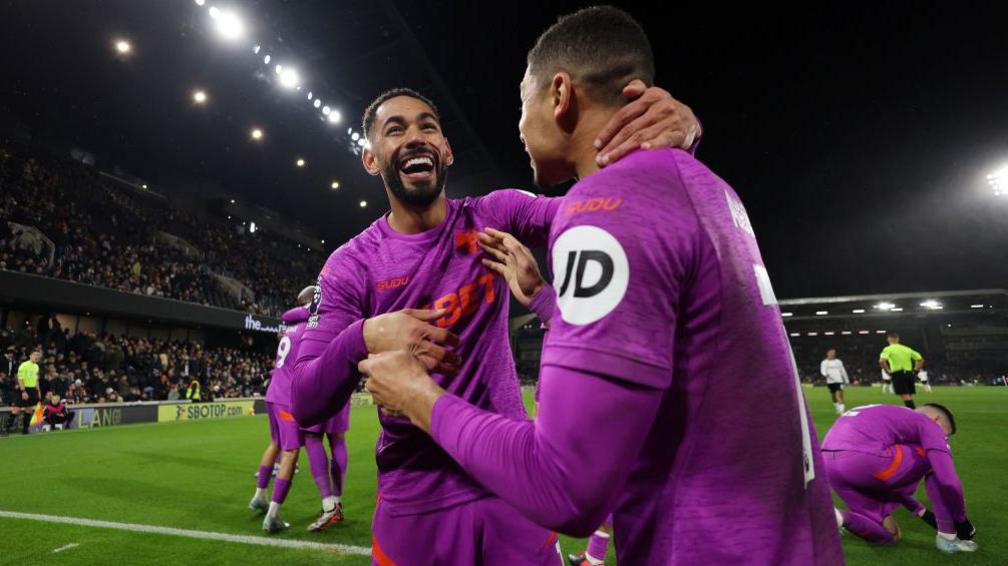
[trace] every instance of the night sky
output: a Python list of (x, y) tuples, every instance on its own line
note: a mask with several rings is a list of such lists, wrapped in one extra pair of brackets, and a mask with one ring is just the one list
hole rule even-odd
[[(123, 167), (170, 194), (184, 184), (209, 183), (219, 192), (261, 203), (299, 221), (332, 244), (359, 231), (385, 209), (380, 184), (364, 174), (345, 137), (347, 127), (358, 128), (360, 111), (381, 89), (410, 85), (428, 91), (446, 113), (445, 131), (464, 161), (449, 175), (449, 192), (453, 197), (531, 183), (528, 159), (517, 139), (518, 89), (526, 52), (538, 34), (558, 16), (584, 5), (572, 2), (239, 1), (217, 4), (236, 7), (250, 24), (248, 46), (225, 45), (208, 29), (206, 11), (189, 0), (140, 1), (110, 0), (27, 0), (0, 2), (0, 125), (18, 123), (38, 142), (55, 148), (84, 147), (97, 155), (100, 168)], [(1008, 197), (994, 197), (984, 176), (1008, 161), (1008, 8), (1000, 2), (840, 4), (797, 11), (723, 3), (625, 3), (620, 3), (640, 20), (652, 40), (658, 67), (657, 82), (692, 107), (706, 128), (698, 157), (735, 188), (747, 207), (778, 297), (988, 288), (1008, 286)], [(282, 92), (249, 48), (253, 38), (271, 47), (280, 58), (298, 65), (306, 82), (343, 112), (341, 127), (325, 124), (300, 93)], [(110, 45), (121, 34), (137, 46), (129, 60), (117, 59)], [(210, 105), (195, 108), (187, 97), (197, 85), (209, 92)], [(254, 124), (264, 127), (267, 143), (250, 143), (247, 130)], [(309, 161), (304, 171), (292, 166), (297, 156)], [(342, 183), (338, 193), (328, 190), (332, 178)], [(364, 197), (372, 203), (366, 210), (355, 206)]]

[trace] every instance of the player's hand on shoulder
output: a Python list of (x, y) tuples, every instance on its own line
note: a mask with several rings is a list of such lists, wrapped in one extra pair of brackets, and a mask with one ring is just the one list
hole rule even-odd
[(427, 370), (449, 373), (455, 372), (461, 360), (457, 354), (449, 349), (458, 346), (459, 340), (456, 335), (431, 323), (445, 315), (444, 310), (404, 309), (366, 319), (363, 325), (363, 337), (369, 353), (376, 354), (400, 350), (406, 351), (417, 358)]
[(509, 233), (489, 228), (478, 234), (478, 243), (488, 257), (482, 260), (483, 265), (499, 274), (505, 279), (516, 299), (527, 308), (535, 296), (546, 283), (540, 272), (538, 265), (531, 251)]
[(640, 80), (634, 80), (623, 89), (623, 96), (631, 101), (615, 113), (598, 135), (594, 146), (599, 149), (597, 157), (598, 164), (603, 167), (614, 162), (635, 149), (652, 149), (670, 147), (689, 149), (701, 135), (701, 127), (690, 107), (674, 99), (669, 92), (656, 86), (648, 87)]

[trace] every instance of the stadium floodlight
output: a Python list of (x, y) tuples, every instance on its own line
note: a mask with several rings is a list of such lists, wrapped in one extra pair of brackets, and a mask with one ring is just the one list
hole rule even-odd
[(873, 307), (878, 310), (889, 311), (893, 310), (897, 307), (895, 304), (888, 302), (880, 302)]
[(341, 112), (334, 110), (328, 114), (328, 119), (329, 123), (334, 124), (338, 124), (341, 120)]
[(853, 332), (849, 331), (844, 330), (846, 331), (841, 331), (841, 335), (851, 335), (852, 333)]
[(984, 308), (984, 305), (982, 304), (973, 304), (969, 307), (972, 309), (980, 309)]
[(806, 334), (810, 337), (813, 337), (818, 336), (818, 332), (809, 332)]
[(367, 202), (365, 200), (361, 200), (358, 205), (362, 208), (366, 207), (367, 206)]
[(230, 10), (221, 10), (214, 6), (210, 8), (209, 12), (210, 16), (214, 21), (214, 26), (219, 35), (226, 40), (236, 40), (244, 36), (245, 32), (245, 24), (237, 14)]
[(118, 54), (123, 55), (128, 55), (132, 50), (132, 46), (130, 42), (124, 39), (119, 39), (115, 41), (114, 46)]
[(860, 335), (866, 335), (871, 333), (867, 330), (859, 330), (858, 333)]
[(256, 44), (253, 48), (253, 52), (254, 54), (258, 54), (260, 52), (261, 48), (262, 47), (258, 44)]
[(358, 146), (364, 148), (367, 142), (366, 142), (365, 138), (361, 137), (361, 138), (357, 140)]
[(904, 309), (900, 307), (895, 307), (891, 309), (890, 308), (890, 312), (903, 312)]
[(882, 329), (878, 330), (876, 330), (876, 334), (885, 334), (886, 332), (886, 330)]
[(321, 244), (325, 245), (323, 244), (325, 244), (325, 240), (323, 240), (325, 239), (321, 240)]
[(865, 313), (865, 309), (853, 309), (852, 312), (854, 314), (861, 314)]
[(351, 136), (352, 141), (354, 141), (355, 142), (359, 140), (360, 136), (360, 134), (356, 132), (352, 132), (354, 133)]
[(148, 187), (148, 185), (146, 184), (142, 184), (141, 188), (143, 189), (147, 189)]
[(192, 95), (193, 101), (197, 104), (205, 104), (207, 100), (207, 96), (204, 90), (195, 90)]
[(943, 308), (943, 305), (936, 300), (930, 299), (920, 303), (920, 306), (930, 310), (939, 310)]
[(299, 87), (300, 79), (297, 71), (292, 68), (286, 68), (280, 74), (279, 81), (281, 86), (291, 89)]
[(1008, 191), (1008, 165), (1001, 166), (1002, 167), (987, 175), (987, 179), (993, 191), (995, 196), (1000, 196)]
[(234, 199), (230, 199), (230, 204), (235, 204), (235, 200)]
[(797, 332), (790, 333), (790, 336), (793, 337), (797, 337), (801, 336), (801, 334)]
[(317, 98), (316, 98), (313, 104), (313, 105), (315, 108), (319, 108), (321, 105), (321, 100)]
[(268, 65), (270, 63), (271, 59), (271, 55), (268, 54), (264, 56), (264, 64)]
[(300, 168), (304, 167), (306, 163), (304, 159), (299, 157), (296, 161), (296, 166)]
[(781, 315), (783, 317), (789, 317), (793, 316), (793, 313), (791, 312), (782, 312)]
[(283, 71), (283, 67), (281, 64), (277, 64), (275, 67), (275, 72), (277, 75), (281, 75)]
[(259, 128), (253, 128), (250, 133), (252, 139), (255, 140), (261, 140), (263, 137), (263, 131)]
[(194, 0), (194, 1), (196, 5), (201, 7), (204, 6), (205, 2), (205, 0)]
[(257, 231), (257, 227), (255, 222), (253, 220), (249, 225), (249, 233), (252, 234), (256, 232)]
[(835, 331), (827, 331), (823, 334), (826, 336), (831, 336), (835, 335)]
[(310, 90), (307, 94), (307, 98), (308, 100), (312, 100), (313, 96), (313, 92), (311, 91)]
[(334, 190), (338, 190), (340, 186), (339, 182), (337, 181), (333, 181), (331, 184), (331, 189)]
[(827, 311), (816, 311), (815, 315), (820, 316), (828, 315), (830, 313)]
[(322, 109), (322, 113), (327, 116), (330, 114), (331, 110), (329, 106), (323, 106)]

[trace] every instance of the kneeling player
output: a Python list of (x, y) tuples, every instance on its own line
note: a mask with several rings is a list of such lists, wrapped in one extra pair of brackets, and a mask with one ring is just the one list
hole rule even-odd
[[(874, 543), (894, 543), (899, 541), (901, 532), (892, 515), (896, 507), (903, 506), (937, 530), (936, 546), (945, 553), (971, 552), (979, 548), (972, 540), (975, 530), (966, 515), (962, 486), (956, 474), (947, 439), (956, 429), (952, 412), (939, 404), (925, 404), (915, 410), (889, 405), (873, 405), (852, 409), (839, 418), (823, 440), (822, 451), (830, 485), (849, 509), (837, 512), (838, 523), (857, 536)], [(926, 489), (934, 511), (929, 511), (913, 497), (921, 478), (925, 480)]]

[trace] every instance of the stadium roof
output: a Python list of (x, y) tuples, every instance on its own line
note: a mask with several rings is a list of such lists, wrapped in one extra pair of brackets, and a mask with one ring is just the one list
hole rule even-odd
[(779, 305), (786, 322), (793, 321), (828, 320), (860, 318), (871, 318), (875, 320), (894, 319), (910, 315), (917, 316), (946, 315), (969, 313), (1000, 313), (1008, 311), (1008, 292), (1004, 289), (979, 289), (972, 290), (899, 293), (827, 297), (800, 298), (780, 300)]

